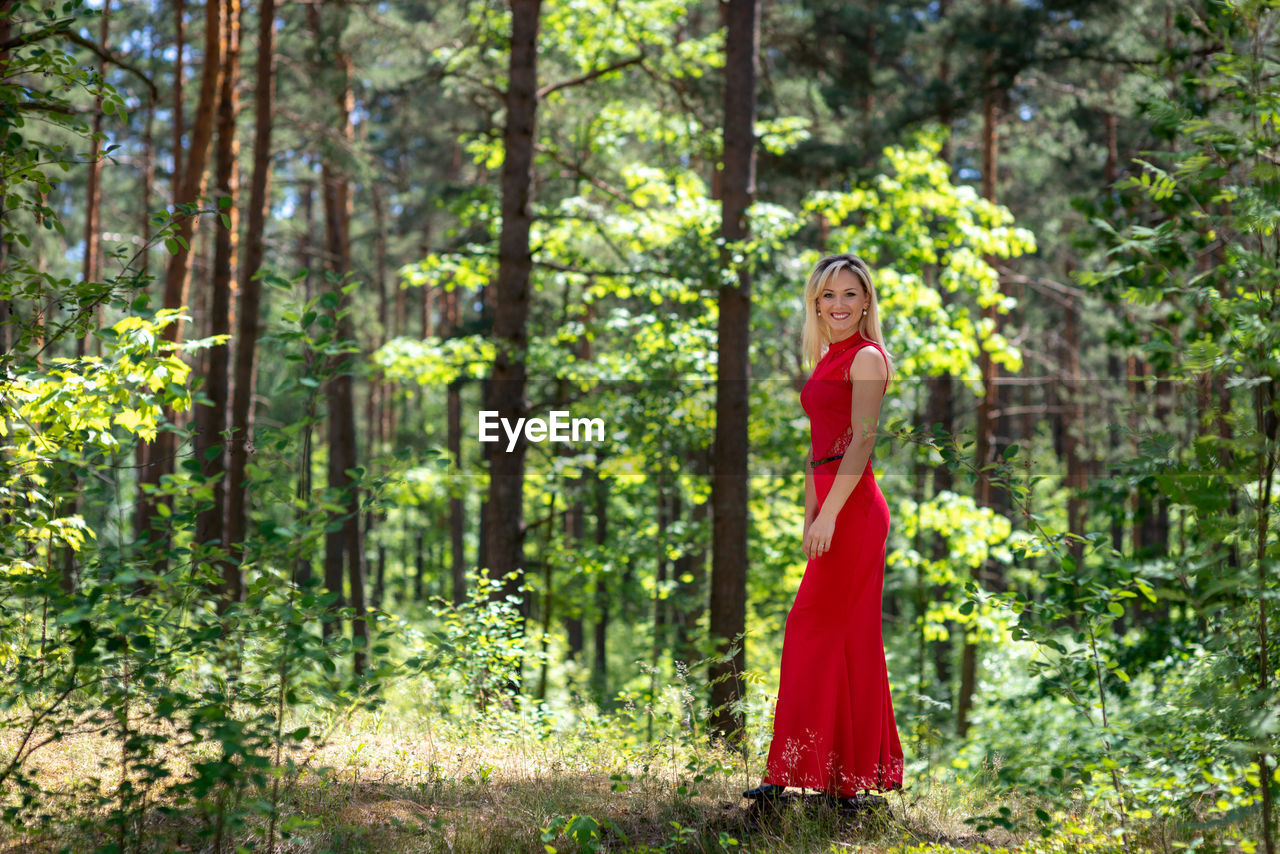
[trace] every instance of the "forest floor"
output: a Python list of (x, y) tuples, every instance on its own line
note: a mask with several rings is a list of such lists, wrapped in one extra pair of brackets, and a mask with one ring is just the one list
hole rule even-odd
[[(1065, 817), (1051, 837), (990, 827), (981, 833), (966, 817), (991, 811), (980, 788), (915, 779), (903, 791), (889, 794), (884, 809), (855, 815), (840, 813), (817, 797), (793, 798), (777, 811), (754, 813), (740, 792), (759, 781), (744, 768), (741, 757), (708, 747), (691, 751), (687, 737), (630, 745), (618, 723), (604, 716), (563, 732), (510, 713), (461, 726), (389, 709), (328, 722), (333, 730), (320, 746), (298, 756), (300, 772), (280, 789), (282, 818), (271, 851), (304, 854), (340, 852), (491, 854), (498, 852), (886, 852), (912, 854), (960, 850), (983, 852), (1098, 852), (1147, 849), (1117, 845), (1114, 836), (1090, 825), (1089, 817)], [(33, 757), (43, 791), (59, 800), (64, 819), (20, 834), (0, 828), (0, 853), (115, 850), (119, 834), (104, 819), (115, 784), (110, 766), (119, 747), (106, 739), (78, 736), (49, 745)], [(125, 838), (125, 851), (213, 851), (210, 820), (156, 809)], [(233, 833), (240, 851), (267, 851), (267, 820), (257, 815)], [(1015, 819), (1034, 814), (1035, 804), (1014, 805)], [(181, 757), (170, 761), (175, 774), (183, 771)]]

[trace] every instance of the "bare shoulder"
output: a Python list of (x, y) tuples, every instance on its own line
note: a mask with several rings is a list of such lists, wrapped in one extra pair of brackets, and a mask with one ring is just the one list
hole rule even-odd
[(854, 380), (875, 380), (884, 381), (888, 378), (887, 366), (884, 358), (875, 346), (864, 346), (855, 355), (849, 368), (849, 379)]

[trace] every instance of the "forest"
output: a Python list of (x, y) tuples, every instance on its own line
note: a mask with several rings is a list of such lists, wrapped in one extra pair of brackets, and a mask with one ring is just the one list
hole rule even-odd
[[(1174, 852), (1276, 852), (1280, 756), (1280, 544), (1274, 483), (1280, 456), (1280, 2), (1276, 0), (302, 0), (0, 0), (0, 849), (7, 852)], [(879, 417), (873, 467), (890, 511), (882, 610), (883, 649), (905, 763), (903, 788), (853, 816), (808, 796), (762, 811), (740, 797), (761, 780), (771, 736), (784, 627), (802, 577), (809, 422), (800, 404), (805, 278), (828, 253), (856, 253), (872, 270), (893, 374)]]

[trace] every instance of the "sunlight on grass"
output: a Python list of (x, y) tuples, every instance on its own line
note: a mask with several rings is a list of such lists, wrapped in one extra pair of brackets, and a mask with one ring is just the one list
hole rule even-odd
[[(679, 718), (658, 721), (652, 743), (635, 737), (644, 727), (645, 709), (551, 717), (532, 708), (492, 710), (487, 716), (447, 719), (407, 688), (379, 712), (312, 722), (317, 730), (332, 733), (321, 745), (294, 757), (299, 772), (284, 786), (281, 852), (550, 852), (617, 851), (886, 852), (916, 854), (954, 850), (1061, 852), (1122, 850), (1117, 842), (1087, 823), (1062, 817), (1050, 839), (992, 826), (980, 833), (968, 817), (990, 811), (983, 773), (957, 778), (950, 769), (908, 781), (908, 788), (887, 797), (887, 810), (857, 816), (840, 813), (815, 794), (792, 798), (775, 810), (754, 813), (740, 795), (745, 785), (753, 785), (763, 757), (729, 752), (679, 725)], [(119, 746), (100, 736), (77, 735), (49, 744), (34, 759), (49, 792), (58, 792), (64, 810), (90, 816), (120, 781), (112, 763)], [(51, 820), (46, 829), (31, 828), (26, 838), (9, 840), (3, 851), (89, 850), (110, 834), (105, 828), (69, 828)], [(196, 830), (173, 825), (162, 804), (155, 804), (148, 822), (158, 851), (164, 837), (179, 845)], [(245, 827), (239, 843), (250, 851), (265, 844), (266, 827)], [(179, 755), (166, 758), (172, 773), (181, 774), (188, 766)], [(1034, 812), (1035, 805), (1013, 803), (1013, 819)]]

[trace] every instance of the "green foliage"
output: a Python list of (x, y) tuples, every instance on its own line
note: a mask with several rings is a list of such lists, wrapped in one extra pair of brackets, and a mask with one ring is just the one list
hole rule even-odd
[[(938, 133), (923, 133), (912, 147), (893, 147), (884, 152), (887, 168), (867, 186), (858, 186), (847, 192), (820, 191), (804, 202), (804, 212), (823, 217), (831, 226), (830, 244), (865, 257), (877, 272), (877, 291), (897, 369), (906, 377), (950, 374), (963, 378), (974, 390), (981, 390), (976, 367), (979, 346), (989, 352), (993, 360), (1015, 373), (1021, 367), (1021, 354), (977, 312), (989, 306), (1007, 314), (1017, 302), (1001, 293), (993, 260), (1016, 257), (1035, 250), (1035, 237), (1026, 229), (1015, 226), (1009, 210), (979, 197), (972, 187), (951, 182), (948, 165), (937, 158), (943, 141)], [(819, 253), (815, 249), (801, 255), (802, 265), (815, 263)]]
[[(1209, 38), (1216, 42), (1212, 61), (1200, 72), (1181, 71), (1183, 86), (1147, 105), (1148, 115), (1170, 146), (1137, 160), (1138, 172), (1119, 184), (1121, 207), (1111, 207), (1109, 220), (1097, 219), (1097, 247), (1105, 253), (1101, 270), (1079, 277), (1106, 297), (1162, 319), (1146, 328), (1139, 345), (1181, 389), (1200, 382), (1221, 390), (1188, 419), (1193, 440), (1178, 446), (1168, 434), (1142, 435), (1130, 473), (1183, 519), (1188, 536), (1167, 563), (1106, 558), (1107, 578), (1080, 584), (1081, 569), (1066, 567), (1090, 602), (1071, 609), (1103, 624), (1126, 613), (1139, 594), (1168, 611), (1172, 638), (1182, 648), (1173, 657), (1189, 670), (1179, 678), (1197, 722), (1184, 735), (1200, 747), (1194, 756), (1178, 750), (1166, 758), (1164, 772), (1174, 779), (1221, 780), (1238, 802), (1223, 798), (1215, 811), (1239, 818), (1255, 813), (1260, 789), (1271, 775), (1257, 770), (1265, 763), (1275, 764), (1277, 687), (1273, 668), (1280, 637), (1266, 619), (1279, 587), (1272, 568), (1276, 539), (1273, 482), (1277, 457), (1275, 376), (1280, 354), (1280, 267), (1274, 235), (1280, 220), (1280, 178), (1265, 154), (1280, 142), (1270, 113), (1280, 92), (1275, 82), (1275, 59), (1259, 49), (1266, 30), (1275, 24), (1276, 4), (1210, 4), (1177, 22), (1179, 37), (1192, 45)], [(1126, 656), (1123, 648), (1097, 654), (1095, 667), (1118, 680), (1106, 689), (1118, 694), (1131, 677), (1119, 664)], [(1159, 730), (1143, 726), (1129, 736), (1132, 751), (1142, 756)], [(1177, 57), (1169, 55), (1167, 73), (1178, 74)], [(1139, 206), (1153, 212), (1139, 219)]]
[(543, 654), (533, 649), (534, 640), (525, 631), (519, 610), (522, 597), (509, 586), (518, 577), (514, 574), (505, 579), (491, 579), (486, 569), (468, 573), (467, 598), (459, 605), (438, 598), (432, 609), (435, 625), (429, 634), (430, 648), (424, 656), (410, 659), (406, 665), (412, 670), (422, 670), (433, 674), (435, 687), (440, 692), (441, 708), (447, 709), (451, 692), (457, 691), (470, 700), (476, 710), (483, 714), (500, 698), (514, 699), (510, 692), (526, 665), (536, 663)]
[(547, 854), (555, 854), (559, 849), (550, 844), (561, 836), (569, 837), (577, 847), (578, 854), (589, 854), (600, 851), (605, 838), (605, 831), (612, 832), (624, 845), (628, 842), (626, 836), (610, 819), (598, 820), (588, 815), (572, 815), (570, 816), (554, 816), (542, 830), (542, 839)]

